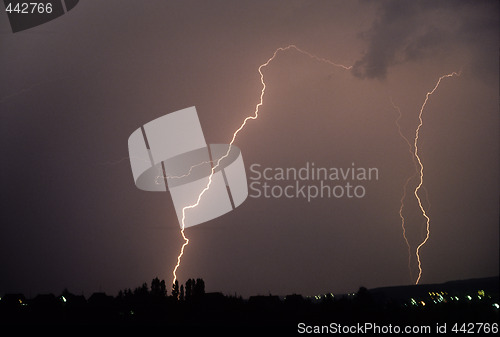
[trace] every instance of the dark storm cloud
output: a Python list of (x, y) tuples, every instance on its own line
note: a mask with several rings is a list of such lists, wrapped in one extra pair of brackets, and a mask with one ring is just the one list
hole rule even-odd
[(352, 72), (358, 78), (373, 78), (384, 79), (390, 67), (408, 62), (415, 62), (434, 57), (439, 57), (450, 52), (467, 54), (468, 58), (467, 62), (473, 71), (484, 77), (488, 72), (481, 71), (496, 65), (498, 52), (495, 48), (497, 41), (492, 39), (498, 37), (498, 1), (397, 1), (391, 0), (381, 2), (377, 11), (377, 17), (369, 30), (361, 33), (360, 37), (368, 43), (365, 51), (361, 58), (355, 62)]

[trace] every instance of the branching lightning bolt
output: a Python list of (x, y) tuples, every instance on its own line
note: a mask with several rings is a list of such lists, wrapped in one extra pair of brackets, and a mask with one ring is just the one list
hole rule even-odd
[[(402, 117), (401, 109), (394, 103), (391, 96), (391, 103), (393, 107), (398, 113), (398, 117), (395, 122), (400, 137), (404, 140), (408, 147), (408, 152), (410, 153), (414, 166), (415, 170), (413, 174), (408, 177), (403, 185), (403, 192), (400, 201), (399, 218), (400, 216), (401, 222), (402, 234), (408, 249), (408, 267), (411, 281), (414, 282), (412, 263), (412, 257), (411, 246), (409, 242), (408, 238), (406, 234), (406, 220), (403, 214), (403, 210), (405, 206), (404, 200), (406, 199), (407, 195), (408, 185), (413, 179), (417, 177), (419, 170), (412, 143), (410, 141), (403, 133), (400, 123), (399, 123)], [(428, 204), (427, 209), (430, 210), (430, 204), (427, 190), (424, 185), (422, 188), (425, 192), (426, 198)], [(424, 220), (423, 225), (425, 226), (426, 222)]]
[[(424, 167), (418, 151), (418, 142), (421, 128), (423, 127), (423, 114), (429, 99), (436, 91), (439, 87), (443, 79), (456, 76), (460, 76), (461, 70), (458, 72), (453, 72), (440, 77), (431, 91), (427, 92), (425, 98), (418, 115), (419, 123), (415, 131), (415, 135), (413, 145), (410, 141), (403, 133), (399, 123), (402, 116), (400, 109), (390, 98), (393, 108), (399, 113), (396, 122), (398, 133), (408, 146), (408, 150), (412, 157), (416, 172), (412, 176), (408, 177), (403, 186), (403, 192), (400, 202), (399, 215), (401, 219), (401, 226), (403, 233), (403, 237), (408, 248), (408, 266), (410, 273), (410, 277), (413, 281), (413, 274), (411, 266), (411, 246), (406, 233), (406, 221), (403, 215), (404, 201), (407, 195), (408, 184), (414, 177), (419, 176), (419, 182), (413, 193), (418, 203), (419, 208), (425, 220), (425, 231), (422, 236), (422, 241), (416, 248), (415, 255), (417, 259), (419, 272), (415, 284), (418, 284), (422, 275), (422, 264), (420, 256), (420, 250), (428, 241), (430, 234), (430, 218), (427, 213), (430, 208), (428, 193), (427, 189), (423, 186), (424, 182)], [(256, 106), (253, 114), (245, 118), (239, 128), (234, 132), (226, 153), (216, 161), (206, 161), (193, 165), (186, 174), (178, 176), (171, 176), (164, 174), (160, 174), (156, 179), (156, 184), (161, 176), (163, 179), (172, 178), (182, 178), (190, 175), (193, 169), (200, 165), (217, 162), (212, 167), (210, 175), (208, 177), (208, 183), (200, 193), (195, 203), (184, 207), (182, 211), (181, 231), (181, 235), (184, 241), (177, 259), (177, 263), (173, 270), (173, 285), (177, 279), (177, 271), (180, 266), (185, 247), (189, 244), (189, 240), (185, 234), (185, 229), (186, 211), (194, 208), (198, 206), (203, 196), (209, 189), (211, 185), (213, 176), (223, 159), (229, 156), (230, 152), (238, 134), (246, 125), (249, 120), (254, 120), (258, 118), (260, 109), (264, 102), (264, 97), (266, 89), (266, 84), (264, 80), (263, 68), (267, 67), (277, 56), (279, 52), (284, 52), (293, 49), (315, 60), (348, 70), (352, 69), (352, 66), (345, 66), (317, 56), (301, 49), (292, 44), (285, 47), (280, 47), (276, 49), (271, 57), (264, 63), (259, 66), (258, 70), (262, 87), (259, 101)], [(424, 190), (427, 202), (427, 207), (423, 206), (419, 193), (420, 189)], [(122, 162), (126, 157), (114, 162), (103, 163), (103, 165), (113, 165)]]
[(408, 139), (403, 133), (400, 126), (399, 122), (402, 117), (401, 109), (395, 104), (391, 97), (391, 103), (394, 108), (398, 113), (398, 118), (396, 119), (396, 123), (399, 135), (405, 141), (408, 146), (408, 149), (411, 155), (413, 162), (415, 166), (415, 174), (407, 178), (403, 186), (403, 192), (402, 196), (400, 200), (400, 204), (399, 215), (401, 220), (402, 234), (408, 248), (408, 266), (411, 280), (413, 280), (413, 275), (411, 265), (411, 256), (412, 256), (410, 244), (406, 235), (405, 219), (403, 215), (404, 201), (406, 197), (407, 186), (411, 180), (417, 173), (417, 169), (416, 162), (412, 146)]
[(225, 158), (229, 156), (232, 146), (238, 134), (245, 126), (249, 120), (254, 120), (258, 118), (260, 109), (263, 104), (266, 87), (262, 70), (266, 67), (275, 59), (279, 52), (287, 51), (293, 49), (318, 61), (348, 70), (352, 68), (352, 66), (347, 66), (335, 63), (327, 59), (319, 57), (301, 49), (294, 45), (290, 45), (286, 47), (280, 47), (276, 49), (271, 57), (264, 63), (257, 68), (260, 75), (260, 79), (262, 87), (259, 101), (256, 106), (253, 114), (245, 118), (239, 128), (234, 132), (226, 153), (216, 161), (216, 164), (212, 166), (211, 172), (208, 178), (208, 182), (205, 188), (199, 193), (196, 203), (184, 207), (182, 211), (181, 234), (184, 241), (177, 259), (177, 263), (172, 273), (173, 275), (173, 285), (177, 279), (177, 275), (176, 273), (180, 265), (182, 256), (183, 256), (185, 247), (189, 244), (189, 240), (185, 234), (185, 226), (186, 212), (188, 209), (192, 209), (198, 206), (202, 197), (209, 189), (212, 182), (212, 178), (221, 161)]

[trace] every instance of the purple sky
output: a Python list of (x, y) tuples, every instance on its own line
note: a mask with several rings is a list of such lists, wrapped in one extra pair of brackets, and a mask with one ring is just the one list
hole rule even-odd
[[(292, 50), (280, 53), (263, 71), (267, 87), (258, 120), (250, 121), (234, 143), (241, 149), (248, 177), (253, 177), (249, 166), (299, 168), (313, 161), (317, 167), (376, 167), (380, 179), (362, 183), (367, 190), (364, 198), (317, 198), (313, 200), (278, 198), (248, 198), (239, 208), (223, 216), (185, 231), (190, 240), (177, 275), (182, 283), (189, 278), (204, 278), (207, 290), (239, 295), (300, 293), (306, 295), (412, 283), (408, 266), (408, 249), (403, 238), (399, 211), (404, 182), (415, 170), (408, 147), (397, 131), (398, 114), (390, 99), (401, 109), (401, 132), (413, 141), (421, 106), (441, 75), (462, 70), (460, 77), (446, 78), (425, 106), (418, 151), (424, 165), (424, 184), (430, 205), (424, 203), (431, 220), (429, 241), (421, 249), (423, 283), (499, 275), (499, 155), (498, 60), (499, 6), (497, 1), (234, 1), (85, 1), (57, 20), (13, 35), (5, 12), (0, 13), (0, 117), (1, 199), (0, 294), (14, 292), (29, 294), (69, 291), (88, 295), (99, 290), (114, 294), (121, 289), (138, 286), (157, 276), (169, 282), (183, 240), (169, 193), (142, 192), (135, 187), (128, 158), (127, 139), (135, 129), (156, 118), (185, 107), (196, 106), (207, 143), (228, 143), (245, 117), (253, 114), (262, 88), (258, 69), (278, 48), (293, 44), (310, 53), (353, 68), (346, 71)], [(410, 194), (404, 210), (412, 254), (425, 233), (425, 220)], [(418, 272), (412, 255), (413, 280)], [(271, 182), (284, 186), (296, 182)], [(411, 194), (418, 181), (409, 184)]]

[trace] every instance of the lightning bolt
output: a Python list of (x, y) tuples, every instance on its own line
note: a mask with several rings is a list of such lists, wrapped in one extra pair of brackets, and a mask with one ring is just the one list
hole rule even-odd
[(419, 207), (423, 215), (426, 220), (426, 236), (424, 240), (417, 246), (416, 251), (416, 256), (418, 264), (419, 273), (415, 284), (418, 284), (421, 278), (422, 273), (422, 269), (420, 256), (419, 251), (425, 244), (428, 241), (430, 233), (430, 219), (426, 212), (425, 208), (423, 206), (420, 198), (418, 193), (422, 186), (424, 181), (424, 167), (422, 163), (421, 159), (418, 153), (418, 147), (419, 131), (423, 125), (423, 121), (422, 116), (425, 108), (429, 99), (434, 93), (437, 90), (443, 79), (448, 78), (455, 76), (460, 76), (460, 72), (453, 72), (448, 74), (440, 76), (433, 89), (426, 94), (425, 99), (420, 109), (419, 116), (419, 123), (416, 129), (414, 141), (414, 153), (415, 157), (418, 162), (420, 169), (419, 173), (420, 175), (420, 179), (419, 183), (415, 189), (414, 194), (418, 202)]
[(40, 81), (36, 83), (26, 86), (12, 93), (2, 97), (0, 97), (0, 103), (3, 103), (10, 99), (23, 94), (31, 91), (39, 87), (56, 82), (69, 78), (69, 76), (62, 76), (58, 77), (47, 80)]
[[(423, 114), (426, 106), (430, 98), (436, 91), (439, 87), (443, 79), (455, 76), (460, 76), (461, 70), (458, 72), (453, 72), (440, 77), (431, 91), (427, 92), (425, 98), (418, 115), (419, 123), (415, 131), (415, 135), (413, 145), (410, 141), (403, 133), (399, 123), (402, 117), (401, 110), (395, 104), (391, 97), (391, 103), (393, 107), (398, 113), (396, 124), (400, 137), (405, 141), (408, 146), (408, 150), (411, 155), (416, 171), (412, 176), (408, 177), (403, 186), (403, 192), (400, 202), (399, 214), (401, 221), (401, 226), (403, 233), (403, 237), (408, 248), (408, 266), (410, 273), (410, 277), (413, 281), (413, 275), (411, 265), (411, 247), (406, 232), (406, 221), (403, 215), (404, 201), (407, 195), (408, 185), (415, 176), (419, 175), (419, 182), (413, 193), (418, 203), (419, 208), (425, 220), (425, 237), (417, 247), (415, 253), (417, 259), (419, 272), (415, 284), (419, 283), (422, 273), (422, 264), (420, 256), (420, 249), (425, 245), (429, 238), (430, 234), (430, 218), (427, 213), (430, 208), (428, 193), (427, 189), (423, 186), (424, 180), (424, 167), (418, 152), (418, 143), (420, 130), (423, 126)], [(216, 165), (212, 165), (211, 173), (208, 177), (208, 183), (200, 193), (195, 203), (184, 207), (182, 211), (181, 231), (181, 235), (184, 241), (182, 245), (177, 259), (177, 263), (172, 271), (173, 277), (172, 285), (177, 279), (177, 271), (180, 266), (182, 257), (185, 249), (189, 243), (189, 239), (185, 236), (185, 223), (187, 210), (197, 207), (206, 191), (208, 191), (212, 183), (212, 179), (216, 169), (220, 166), (220, 162), (229, 155), (233, 145), (239, 132), (243, 130), (249, 120), (254, 120), (258, 118), (260, 109), (263, 105), (266, 86), (262, 70), (266, 67), (277, 57), (278, 53), (287, 51), (292, 49), (311, 58), (311, 59), (348, 70), (352, 69), (352, 66), (347, 66), (333, 62), (327, 59), (319, 57), (304, 50), (292, 44), (285, 47), (281, 47), (277, 48), (269, 59), (258, 67), (262, 87), (259, 101), (256, 106), (253, 114), (245, 118), (239, 128), (234, 132), (226, 153), (216, 161)], [(179, 176), (168, 176), (164, 173), (156, 177), (156, 184), (160, 176), (163, 178), (181, 178), (189, 175), (196, 166), (215, 162), (213, 161), (205, 161), (200, 163), (193, 165), (186, 174)], [(427, 212), (418, 193), (422, 188), (425, 192), (427, 203)], [(115, 162), (103, 164), (112, 165), (122, 162), (125, 158), (123, 158)]]
[(407, 187), (412, 178), (417, 174), (417, 168), (413, 150), (412, 146), (409, 140), (403, 133), (399, 122), (402, 118), (402, 114), (400, 109), (393, 101), (391, 96), (391, 103), (393, 107), (398, 113), (398, 117), (395, 122), (400, 136), (406, 143), (408, 146), (408, 150), (412, 158), (416, 170), (414, 175), (408, 177), (403, 186), (403, 191), (402, 196), (400, 200), (400, 204), (399, 215), (401, 220), (402, 234), (407, 246), (408, 250), (408, 267), (410, 275), (410, 279), (413, 280), (413, 275), (411, 265), (411, 259), (412, 255), (411, 250), (411, 246), (406, 235), (405, 221), (405, 217), (403, 216), (404, 202), (406, 195)]
[[(401, 127), (400, 122), (402, 115), (400, 108), (394, 102), (390, 96), (390, 100), (393, 107), (398, 113), (398, 117), (395, 122), (399, 135), (404, 140), (408, 147), (408, 152), (409, 152), (413, 162), (415, 170), (413, 174), (408, 177), (403, 185), (403, 192), (400, 201), (399, 218), (400, 216), (401, 222), (402, 234), (408, 249), (408, 266), (410, 278), (411, 281), (414, 282), (413, 270), (412, 265), (412, 257), (411, 246), (408, 239), (406, 235), (406, 220), (403, 214), (403, 210), (405, 206), (404, 200), (406, 199), (407, 195), (408, 186), (411, 180), (412, 180), (417, 176), (419, 171), (416, 158), (413, 150), (413, 146), (409, 139), (403, 134)], [(422, 188), (425, 193), (426, 198), (428, 206), (427, 207), (428, 211), (430, 208), (430, 204), (427, 190), (424, 185)], [(425, 226), (425, 220), (423, 224)]]
[[(424, 177), (424, 167), (418, 152), (418, 148), (419, 132), (423, 125), (423, 120), (422, 116), (429, 99), (438, 88), (442, 80), (449, 77), (460, 76), (460, 73), (453, 72), (440, 77), (432, 90), (426, 93), (425, 99), (420, 109), (418, 117), (419, 123), (416, 129), (413, 146), (407, 137), (403, 134), (399, 122), (402, 116), (400, 109), (394, 103), (391, 97), (391, 102), (398, 115), (396, 122), (399, 134), (408, 146), (408, 150), (411, 155), (416, 169), (416, 173), (408, 178), (405, 182), (401, 199), (399, 213), (404, 239), (408, 248), (408, 267), (410, 271), (410, 276), (413, 280), (411, 265), (411, 246), (406, 235), (405, 218), (403, 215), (404, 201), (406, 197), (408, 184), (414, 178), (416, 174), (419, 174), (419, 183), (413, 193), (418, 203), (421, 212), (425, 220), (425, 237), (417, 247), (415, 254), (417, 259), (419, 272), (415, 284), (419, 283), (422, 273), (422, 265), (420, 257), (420, 249), (425, 245), (429, 238), (430, 232), (430, 219), (419, 195), (420, 188), (425, 190), (427, 202), (428, 202), (427, 190), (423, 187)], [(263, 70), (266, 67), (277, 57), (278, 53), (287, 51), (292, 49), (317, 61), (325, 63), (348, 70), (352, 69), (352, 66), (346, 66), (312, 54), (292, 44), (285, 47), (281, 47), (277, 48), (269, 59), (258, 67), (262, 89), (261, 90), (259, 101), (256, 106), (253, 115), (247, 116), (233, 134), (226, 153), (218, 159), (211, 169), (207, 184), (204, 189), (200, 192), (195, 203), (184, 207), (182, 211), (181, 231), (180, 232), (184, 242), (181, 247), (180, 252), (177, 258), (177, 262), (172, 272), (173, 278), (172, 285), (177, 279), (177, 271), (180, 266), (182, 257), (185, 249), (189, 243), (189, 239), (185, 236), (185, 223), (187, 210), (195, 208), (198, 206), (203, 196), (209, 189), (212, 183), (213, 175), (223, 159), (229, 156), (230, 152), (238, 134), (243, 130), (248, 121), (257, 119), (259, 116), (259, 112), (264, 102), (264, 98), (266, 87)], [(192, 166), (186, 174), (179, 176), (163, 176), (163, 178), (181, 178), (189, 175), (194, 167), (209, 163), (213, 163), (213, 161), (206, 161)], [(428, 203), (427, 210), (431, 205)]]
[(177, 263), (173, 270), (173, 279), (172, 283), (174, 284), (177, 279), (177, 271), (180, 266), (185, 247), (189, 244), (189, 240), (185, 234), (185, 227), (186, 211), (194, 208), (198, 206), (202, 197), (209, 189), (211, 185), (213, 176), (216, 169), (220, 164), (221, 161), (229, 155), (233, 144), (238, 134), (244, 128), (248, 121), (258, 119), (260, 109), (264, 102), (264, 97), (266, 89), (266, 84), (264, 80), (263, 68), (267, 67), (276, 57), (278, 53), (287, 51), (293, 49), (317, 61), (325, 63), (348, 70), (352, 68), (352, 66), (347, 66), (333, 62), (327, 59), (319, 57), (315, 55), (303, 50), (292, 44), (285, 47), (280, 47), (275, 50), (273, 54), (265, 63), (261, 64), (258, 68), (262, 88), (259, 101), (256, 106), (253, 114), (245, 118), (239, 128), (234, 132), (226, 153), (217, 160), (215, 165), (212, 166), (211, 172), (208, 178), (208, 182), (205, 188), (199, 193), (197, 200), (194, 204), (186, 206), (182, 209), (181, 235), (184, 241), (177, 259)]
[(162, 179), (165, 181), (168, 179), (178, 179), (183, 178), (189, 176), (194, 168), (203, 165), (207, 164), (211, 164), (214, 162), (209, 160), (210, 161), (203, 161), (197, 164), (191, 166), (187, 173), (183, 174), (184, 175), (175, 176), (164, 174), (163, 172), (158, 175), (155, 179), (155, 183), (158, 184), (159, 184), (159, 180)]

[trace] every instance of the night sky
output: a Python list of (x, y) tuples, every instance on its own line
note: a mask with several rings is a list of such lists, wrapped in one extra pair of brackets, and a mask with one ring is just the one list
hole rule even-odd
[[(41, 26), (13, 34), (2, 4), (0, 19), (0, 150), (1, 163), (0, 294), (22, 292), (27, 296), (67, 290), (80, 295), (102, 290), (114, 296), (120, 289), (133, 288), (156, 277), (170, 282), (182, 241), (179, 224), (169, 193), (140, 191), (134, 184), (128, 154), (127, 140), (132, 132), (149, 121), (180, 109), (196, 106), (207, 143), (228, 143), (244, 118), (253, 114), (262, 89), (258, 67), (270, 58), (277, 48), (292, 44), (312, 54), (353, 68), (349, 70), (313, 59), (293, 49), (281, 52), (262, 70), (267, 86), (258, 119), (250, 121), (234, 142), (241, 149), (249, 184), (253, 176), (251, 165), (299, 169), (308, 163), (327, 168), (378, 168), (378, 180), (355, 182), (364, 186), (367, 194), (362, 198), (249, 198), (231, 213), (185, 230), (189, 242), (177, 273), (181, 284), (189, 278), (204, 278), (207, 290), (245, 296), (298, 293), (307, 295), (413, 283), (418, 270), (412, 254), (412, 277), (408, 267), (408, 249), (403, 237), (399, 211), (404, 182), (416, 172), (407, 144), (398, 133), (398, 112), (390, 101), (400, 108), (401, 134), (413, 141), (421, 106), (441, 75), (461, 71), (461, 75), (444, 79), (425, 107), (419, 138), (419, 153), (424, 166), (424, 189), (420, 190), (430, 221), (430, 238), (420, 251), (423, 272), (421, 283), (494, 276), (499, 274), (499, 2), (493, 1), (163, 1), (84, 0), (66, 14)], [(425, 221), (412, 194), (417, 182), (414, 178), (409, 185), (404, 214), (412, 253), (425, 236)], [(296, 181), (269, 182), (285, 186)]]

